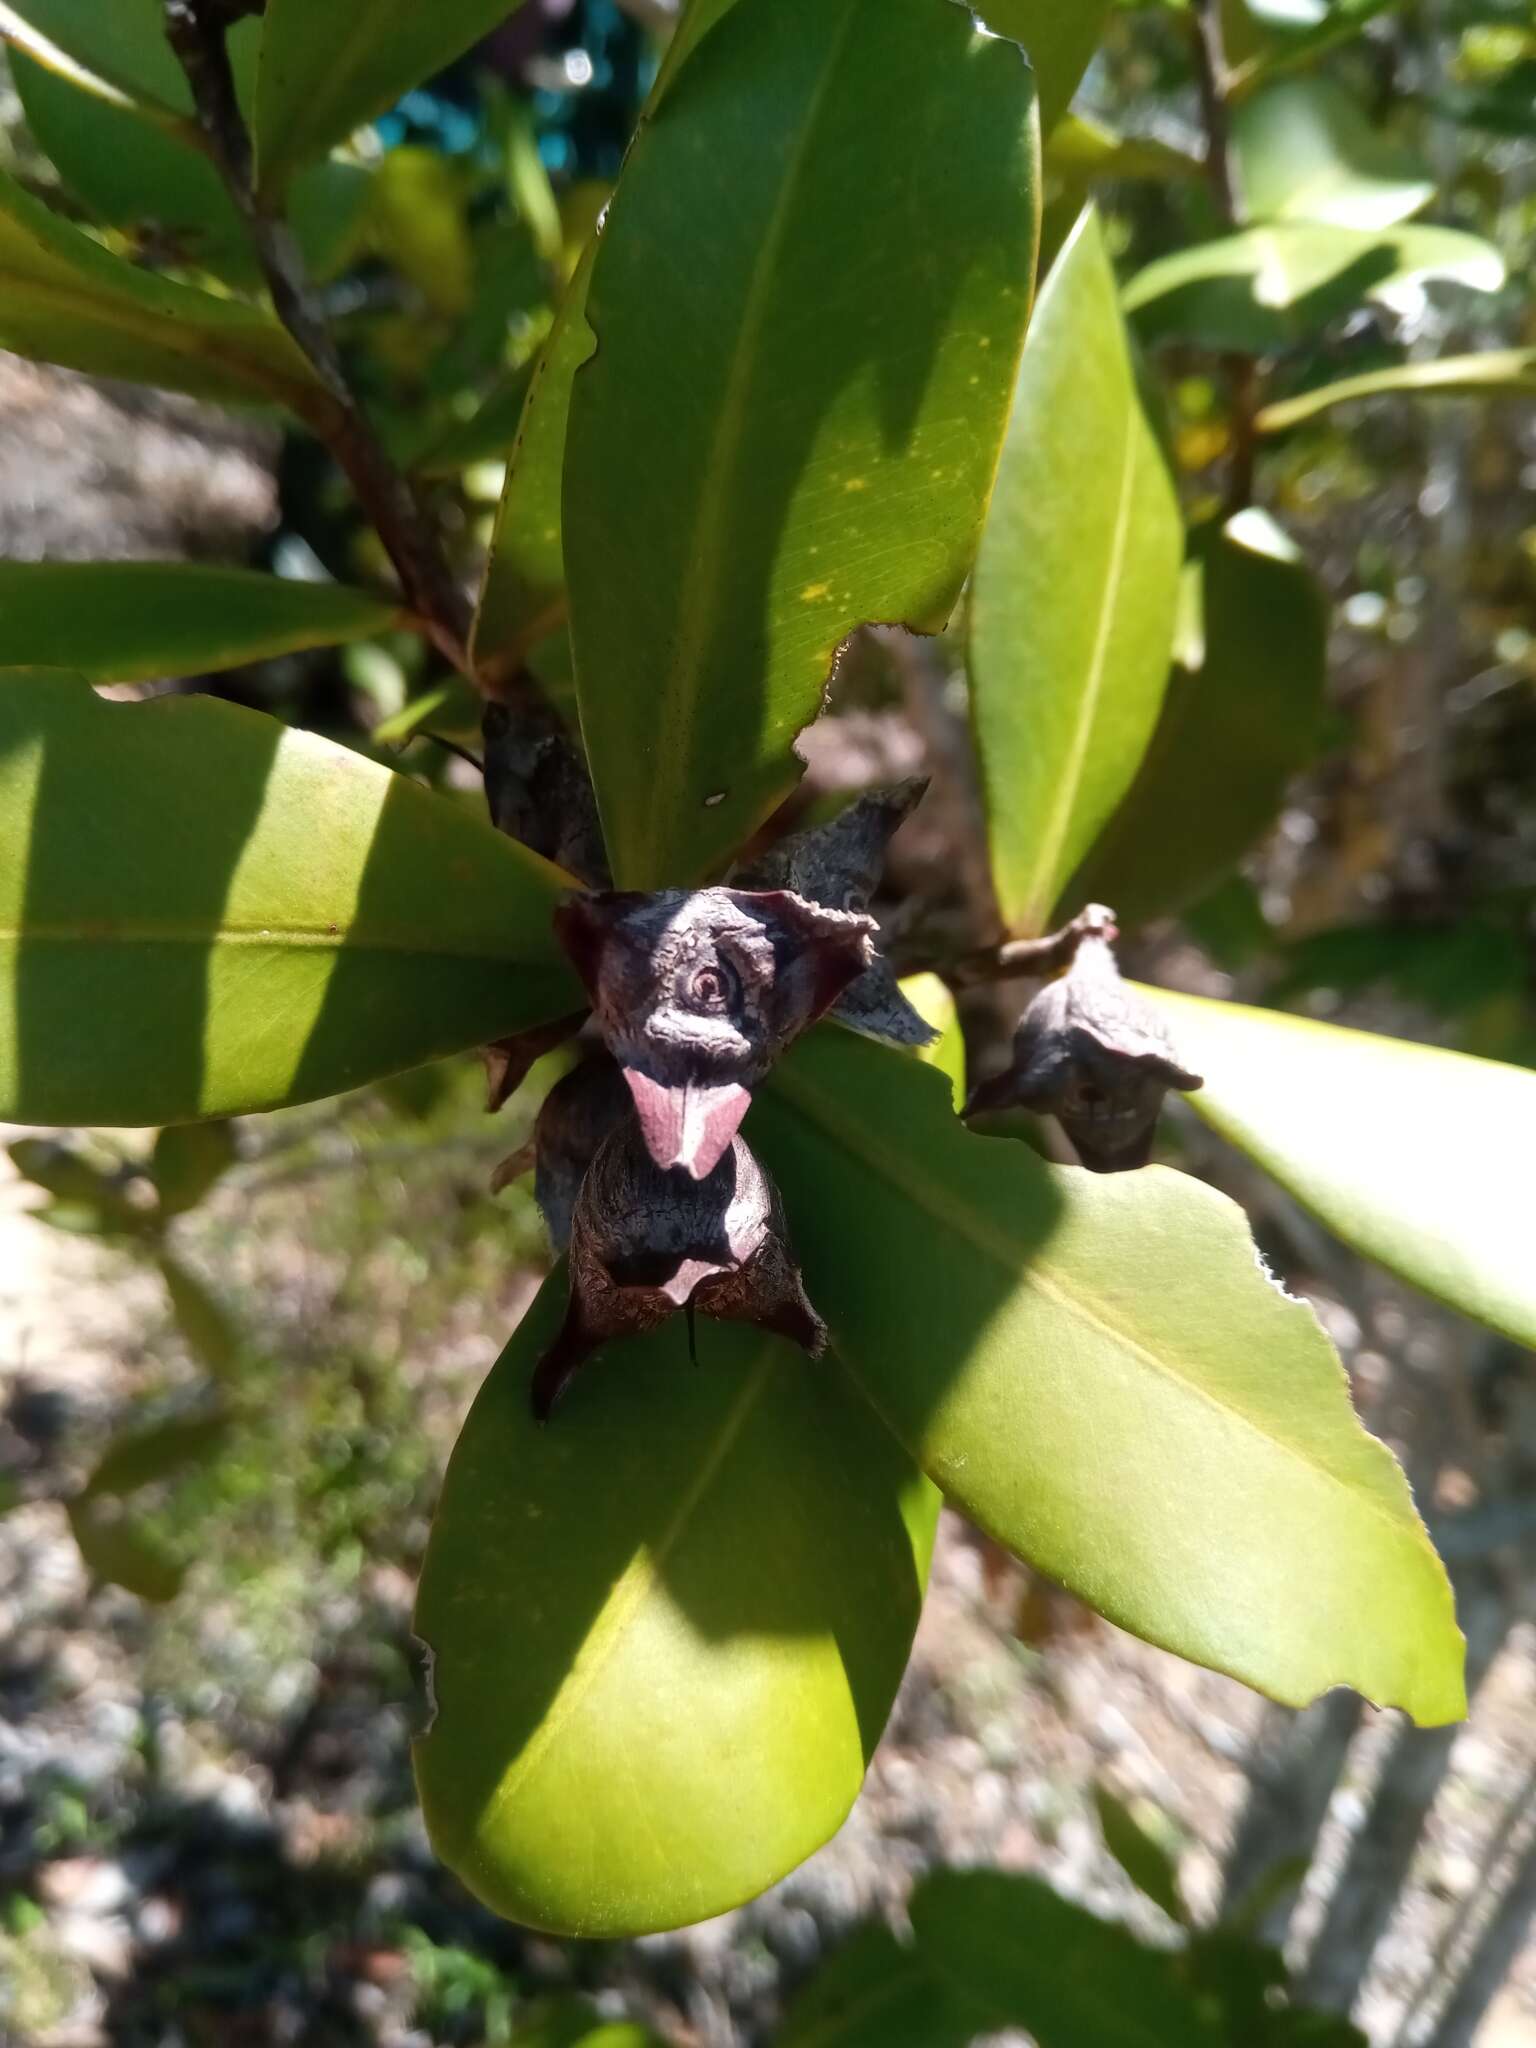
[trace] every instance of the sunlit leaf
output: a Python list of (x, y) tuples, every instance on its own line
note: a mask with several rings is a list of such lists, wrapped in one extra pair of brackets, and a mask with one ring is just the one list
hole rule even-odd
[(194, 675), (383, 632), (401, 620), (399, 605), (369, 593), (322, 582), (302, 582), (247, 571), (181, 563), (54, 563), (0, 562), (0, 669), (46, 662), (102, 682)]
[(1207, 1088), (1191, 1100), (1205, 1120), (1258, 1161), (1345, 1241), (1435, 1297), (1527, 1345), (1536, 1344), (1536, 1272), (1525, 1205), (1510, 1198), (1509, 1168), (1536, 1139), (1536, 1072), (1273, 1012), (1170, 995), (1166, 1001), (1182, 1052), (1207, 1076)]
[(1414, 154), (1371, 126), (1354, 95), (1333, 79), (1306, 77), (1279, 82), (1245, 100), (1234, 118), (1232, 138), (1238, 177), (1246, 211), (1253, 220), (1317, 222), (1358, 229), (1381, 229), (1406, 219), (1426, 205), (1436, 189), (1428, 169)]
[(844, 1360), (891, 1426), (949, 1498), (989, 1533), (1123, 1627), (1295, 1705), (1341, 1683), (1437, 1724), (1462, 1712), (1461, 1651), (1446, 1577), (1415, 1515), (1401, 1470), (1355, 1419), (1339, 1362), (1310, 1308), (1282, 1293), (1260, 1266), (1242, 1211), (1209, 1187), (1161, 1168), (1105, 1177), (1047, 1165), (1020, 1143), (972, 1136), (954, 1120), (946, 1085), (916, 1061), (826, 1026), (782, 1061), (749, 1118), (749, 1134), (783, 1188), (813, 1298)]
[(1177, 668), (1147, 754), (1125, 800), (1070, 884), (1065, 902), (1073, 908), (1093, 900), (1108, 902), (1128, 925), (1176, 910), (1206, 894), (1273, 823), (1290, 778), (1315, 758), (1321, 741), (1326, 664), (1327, 606), (1325, 596), (1293, 545), (1265, 515), (1251, 510), (1194, 537), (1192, 557), (1202, 585), (1197, 669)]
[[(617, 881), (631, 888), (681, 882), (717, 868), (796, 783), (792, 738), (815, 715), (837, 646), (864, 620), (942, 626), (970, 565), (992, 480), (1032, 287), (1038, 150), (1030, 75), (1015, 44), (987, 36), (951, 0), (738, 0), (680, 70), (663, 104), (635, 139), (598, 248), (587, 305), (597, 352), (575, 378), (564, 480), (565, 556), (582, 723)], [(657, 247), (686, 248), (688, 261), (657, 266)]]
[(1098, 216), (1089, 210), (1050, 271), (1029, 334), (967, 611), (970, 700), (987, 809), (994, 886), (1006, 926), (1018, 933), (1042, 933), (1064, 885), (1129, 788), (1155, 726), (1167, 683), (1183, 547), (1183, 521), (1171, 482), (1142, 408)]
[(1376, 231), (1302, 222), (1277, 222), (1177, 251), (1146, 266), (1128, 284), (1123, 301), (1145, 341), (1185, 339), (1213, 348), (1264, 354), (1294, 346), (1367, 299), (1408, 283), (1445, 282), (1487, 292), (1499, 289), (1506, 276), (1503, 261), (1491, 244), (1458, 230), (1412, 223)]
[(1097, 48), (1110, 14), (1110, 0), (1076, 0), (1064, 7), (1059, 0), (979, 0), (975, 10), (996, 33), (1013, 38), (1026, 50), (1036, 75), (1042, 136), (1049, 137), (1062, 120)]
[(162, 0), (56, 0), (0, 0), (0, 36), (31, 58), (100, 99), (151, 117), (171, 128), (190, 129), (191, 91), (165, 36)]
[(755, 1896), (823, 1843), (846, 1815), (889, 1711), (916, 1628), (937, 1500), (829, 1357), (814, 1365), (781, 1342), (740, 1326), (700, 1322), (697, 1369), (679, 1320), (654, 1336), (614, 1346), (587, 1367), (547, 1428), (530, 1417), (529, 1375), (564, 1312), (564, 1274), (552, 1280), (482, 1389), (452, 1457), (425, 1564), (414, 1628), (431, 1652), (436, 1719), (415, 1750), (417, 1780), (435, 1849), (473, 1891), (505, 1917), (560, 1933), (612, 1937), (694, 1922)]
[(281, 188), (298, 165), (321, 156), (356, 129), (391, 107), (409, 89), (427, 82), (505, 20), (512, 9), (508, 0), (376, 0), (362, 7), (355, 0), (266, 0), (254, 124), (260, 180), (269, 193)]
[(1339, 405), (1380, 396), (1446, 397), (1536, 397), (1536, 349), (1508, 349), (1406, 363), (1364, 373), (1303, 392), (1261, 409), (1256, 423), (1260, 432), (1277, 434)]
[(20, 1121), (71, 1124), (166, 1124), (315, 1098), (544, 1022), (573, 1008), (577, 985), (555, 946), (548, 920), (566, 878), (466, 811), (345, 749), (247, 710), (205, 698), (167, 697), (136, 705), (106, 703), (81, 682), (0, 677), (0, 1114)]
[(223, 298), (138, 269), (60, 219), (0, 172), (0, 346), (25, 357), (100, 375), (156, 385), (216, 399), (283, 404), (313, 424), (329, 418), (332, 402), (297, 346), (269, 314), (236, 300)]
[(924, 973), (905, 978), (901, 983), (901, 991), (920, 1016), (938, 1035), (925, 1046), (917, 1049), (917, 1057), (943, 1072), (949, 1079), (957, 1111), (966, 1097), (966, 1049), (955, 998), (947, 984), (936, 974)]
[(1042, 2048), (1223, 2048), (1225, 2033), (1180, 1980), (1175, 1956), (1143, 1946), (1127, 1931), (1060, 1897), (1038, 1879), (986, 1871), (941, 1871), (923, 1879), (913, 1896), (910, 1911), (920, 1951), (929, 1963), (1001, 2015), (1001, 2024), (1025, 2028)]

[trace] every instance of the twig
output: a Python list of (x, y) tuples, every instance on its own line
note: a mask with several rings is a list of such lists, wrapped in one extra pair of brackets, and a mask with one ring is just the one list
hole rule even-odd
[(391, 463), (351, 391), (329, 329), (313, 303), (301, 258), (285, 221), (268, 210), (257, 188), (251, 138), (238, 102), (225, 41), (226, 30), (239, 15), (260, 10), (248, 0), (165, 0), (166, 35), (190, 83), (199, 127), (213, 161), (246, 223), (278, 317), (316, 372), (330, 403), (310, 421), (348, 478), (391, 559), (408, 603), (420, 615), (437, 647), (457, 669), (474, 679), (468, 652), (471, 608), (440, 547), (432, 522), (411, 483)]
[[(1206, 136), (1204, 167), (1217, 213), (1226, 229), (1235, 230), (1244, 224), (1245, 210), (1231, 128), (1233, 75), (1227, 63), (1219, 0), (1195, 0), (1191, 15), (1196, 75)], [(1257, 363), (1251, 355), (1232, 353), (1223, 358), (1230, 395), (1232, 445), (1225, 501), (1228, 515), (1253, 502), (1257, 441), (1256, 421), (1261, 397)]]
[[(1118, 931), (1114, 912), (1101, 905), (1089, 905), (1058, 932), (1038, 938), (1011, 940), (943, 962), (930, 963), (931, 970), (939, 973), (954, 986), (965, 987), (1028, 977), (1046, 980), (1070, 967), (1084, 938), (1092, 936), (1117, 937)], [(920, 971), (902, 962), (902, 973)]]

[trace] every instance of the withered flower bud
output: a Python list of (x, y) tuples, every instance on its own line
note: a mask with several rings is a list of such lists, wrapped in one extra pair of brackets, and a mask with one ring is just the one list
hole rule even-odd
[(683, 1309), (723, 1320), (744, 1321), (782, 1335), (816, 1357), (825, 1349), (826, 1329), (809, 1302), (789, 1244), (783, 1209), (776, 1189), (743, 1140), (736, 1138), (711, 1172), (702, 1178), (656, 1167), (634, 1115), (629, 1115), (603, 1142), (583, 1182), (575, 1206), (570, 1242), (570, 1301), (563, 1328), (536, 1368), (532, 1389), (533, 1413), (546, 1421), (570, 1378), (593, 1353), (614, 1339), (650, 1331)]
[(599, 1049), (583, 1060), (551, 1089), (539, 1111), (527, 1157), (514, 1155), (523, 1171), (530, 1162), (535, 1170), (534, 1192), (556, 1253), (566, 1252), (570, 1242), (573, 1216), (580, 1189), (598, 1150), (618, 1125), (633, 1119), (631, 1100), (619, 1068), (607, 1052)]
[[(826, 822), (783, 839), (732, 877), (739, 886), (754, 889), (785, 888), (829, 909), (866, 912), (881, 880), (891, 840), (929, 788), (926, 778), (912, 778), (895, 785), (869, 791)], [(839, 997), (831, 1014), (858, 1030), (902, 1045), (923, 1046), (938, 1035), (905, 998), (890, 964), (877, 952), (862, 975)]]
[(750, 1092), (793, 1039), (819, 1017), (868, 966), (873, 922), (866, 917), (823, 909), (787, 891), (752, 893), (716, 888), (694, 892), (608, 893), (574, 897), (556, 912), (555, 929), (590, 993), (599, 1030), (624, 1072), (653, 1162), (662, 1170), (680, 1166), (697, 1180), (709, 1176), (727, 1152), (750, 1102)]
[(978, 1086), (966, 1107), (965, 1116), (1018, 1106), (1057, 1117), (1085, 1167), (1103, 1173), (1134, 1169), (1150, 1161), (1158, 1118), (1167, 1090), (1196, 1091), (1203, 1079), (1180, 1065), (1162, 1018), (1123, 981), (1112, 947), (1117, 931), (1108, 911), (1084, 919), (1085, 931), (1069, 969), (1034, 998), (1017, 1028), (1012, 1065), (1002, 1074)]

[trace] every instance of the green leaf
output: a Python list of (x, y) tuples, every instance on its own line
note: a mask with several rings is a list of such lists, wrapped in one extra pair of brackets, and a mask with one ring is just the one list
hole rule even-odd
[(1380, 231), (1281, 221), (1182, 250), (1149, 264), (1127, 286), (1123, 300), (1145, 342), (1186, 339), (1210, 348), (1265, 354), (1296, 346), (1363, 301), (1408, 283), (1444, 281), (1487, 292), (1499, 289), (1506, 275), (1502, 259), (1490, 243), (1453, 229), (1412, 224)]
[(547, 1429), (529, 1415), (530, 1371), (564, 1313), (564, 1273), (551, 1280), (482, 1389), (452, 1456), (424, 1567), (415, 1628), (431, 1651), (436, 1718), (414, 1753), (422, 1804), (436, 1851), (486, 1904), (512, 1920), (564, 1934), (611, 1938), (695, 1922), (754, 1897), (826, 1841), (848, 1811), (894, 1698), (919, 1613), (937, 1498), (828, 1358), (814, 1366), (781, 1342), (740, 1326), (701, 1322), (696, 1370), (680, 1320), (591, 1363)]
[(1386, 367), (1311, 389), (1261, 409), (1256, 422), (1261, 433), (1281, 433), (1338, 405), (1379, 396), (1452, 397), (1536, 396), (1536, 349), (1495, 350)]
[(248, 571), (178, 563), (54, 563), (0, 562), (0, 668), (48, 662), (98, 681), (129, 681), (204, 673), (387, 631), (402, 621), (398, 604), (366, 592), (321, 582), (301, 582)]
[(157, 1261), (167, 1290), (175, 1322), (191, 1354), (217, 1379), (229, 1379), (241, 1361), (242, 1336), (235, 1322), (198, 1277), (172, 1255), (162, 1252)]
[(1098, 216), (1086, 211), (1046, 280), (1026, 345), (992, 502), (971, 586), (967, 650), (971, 708), (986, 802), (994, 884), (1006, 926), (1017, 933), (1043, 933), (1061, 890), (1127, 791), (1152, 735), (1167, 683), (1183, 547), (1183, 523), (1176, 495), (1144, 415)]
[(22, 356), (99, 375), (162, 386), (209, 398), (238, 402), (270, 401), (288, 407), (313, 426), (328, 421), (334, 404), (295, 344), (271, 316), (251, 306), (138, 270), (53, 214), (0, 172), (0, 346)]
[(1121, 135), (1096, 119), (1070, 113), (1057, 125), (1045, 150), (1044, 163), (1048, 178), (1080, 187), (1093, 177), (1140, 178), (1161, 182), (1197, 179), (1205, 174), (1200, 160), (1152, 137)]
[(472, 637), (472, 657), (478, 671), (490, 680), (516, 672), (532, 647), (564, 619), (566, 607), (562, 509), (562, 478), (574, 378), (595, 345), (586, 317), (587, 295), (597, 246), (593, 242), (584, 253), (566, 289), (527, 393), (509, 463)]
[(1182, 1052), (1207, 1077), (1207, 1088), (1190, 1100), (1205, 1120), (1251, 1156), (1346, 1242), (1441, 1301), (1525, 1344), (1536, 1344), (1536, 1274), (1531, 1257), (1529, 1221), (1521, 1203), (1510, 1199), (1506, 1167), (1536, 1141), (1536, 1075), (1525, 1069), (1243, 1006), (1169, 996), (1166, 1003)]
[(204, 1465), (227, 1436), (231, 1421), (226, 1414), (179, 1418), (119, 1436), (103, 1454), (77, 1498), (81, 1502), (106, 1496), (119, 1497), (178, 1475), (189, 1468)]
[(1409, 151), (1370, 125), (1354, 96), (1334, 79), (1307, 77), (1280, 82), (1247, 98), (1234, 116), (1232, 137), (1238, 178), (1247, 213), (1253, 220), (1316, 222), (1357, 229), (1387, 228), (1418, 212), (1433, 197), (1435, 186), (1427, 167)]
[(845, 1362), (892, 1428), (952, 1502), (989, 1533), (1122, 1627), (1294, 1705), (1343, 1683), (1436, 1724), (1462, 1713), (1461, 1650), (1448, 1585), (1391, 1455), (1358, 1425), (1338, 1361), (1311, 1309), (1282, 1293), (1260, 1266), (1241, 1210), (1205, 1185), (1159, 1167), (1113, 1177), (1048, 1166), (1020, 1143), (972, 1136), (954, 1120), (946, 1084), (916, 1061), (826, 1026), (782, 1060), (751, 1114), (749, 1133), (785, 1194), (810, 1292)]
[(955, 997), (947, 985), (937, 974), (922, 973), (904, 978), (900, 984), (902, 992), (925, 1022), (939, 1034), (926, 1045), (916, 1049), (916, 1056), (945, 1074), (949, 1080), (956, 1109), (961, 1107), (967, 1095), (966, 1050)]
[(1097, 49), (1110, 13), (1110, 0), (1076, 0), (1064, 7), (1059, 0), (979, 0), (976, 11), (997, 34), (1013, 38), (1027, 51), (1036, 76), (1042, 136), (1049, 137), (1063, 118)]
[(158, 1135), (151, 1158), (151, 1172), (158, 1190), (160, 1214), (167, 1219), (195, 1208), (238, 1157), (233, 1127), (227, 1122), (209, 1122), (168, 1128)]
[(1042, 2048), (1222, 2048), (1224, 2034), (1178, 1977), (1175, 1956), (1143, 1946), (1127, 1931), (1061, 1898), (1038, 1879), (984, 1871), (943, 1871), (925, 1878), (913, 1895), (910, 1912), (920, 1951), (930, 1964), (1005, 2017), (1004, 2024), (1027, 2029)]
[(1095, 900), (1110, 903), (1128, 926), (1199, 900), (1273, 823), (1290, 778), (1313, 760), (1321, 744), (1328, 614), (1325, 596), (1291, 542), (1261, 513), (1251, 510), (1193, 537), (1193, 558), (1203, 586), (1202, 664), (1197, 670), (1177, 669), (1152, 741), (1130, 792), (1070, 885), (1065, 901), (1073, 907)]
[(193, 133), (190, 89), (164, 34), (162, 0), (50, 0), (0, 0), (0, 36), (31, 58), (101, 100), (152, 117), (167, 127)]
[(93, 1125), (174, 1123), (317, 1098), (547, 1021), (575, 1007), (578, 988), (549, 931), (550, 911), (569, 879), (459, 807), (340, 747), (245, 709), (199, 697), (167, 697), (136, 705), (105, 702), (81, 682), (0, 677), (0, 1116), (28, 1122)]
[(94, 1211), (103, 1230), (140, 1235), (153, 1227), (153, 1214), (133, 1204), (122, 1185), (99, 1170), (66, 1143), (46, 1138), (29, 1138), (17, 1141), (7, 1148), (13, 1166), (24, 1179), (48, 1193), (57, 1202)]
[(510, 455), (517, 442), (533, 372), (532, 364), (502, 377), (470, 417), (456, 422), (410, 461), (410, 467), (419, 474), (431, 478), (454, 476), (481, 462)]
[[(1036, 235), (1037, 142), (1030, 76), (1015, 45), (987, 36), (951, 0), (740, 0), (697, 47), (633, 145), (598, 246), (588, 303), (597, 352), (575, 381), (564, 480), (565, 553), (581, 719), (617, 880), (625, 888), (676, 884), (714, 871), (797, 782), (791, 739), (816, 713), (837, 647), (860, 622), (885, 619), (932, 631), (944, 624), (970, 565), (990, 490), (1029, 305)], [(686, 248), (688, 261), (657, 267), (656, 248)]]
[(985, 2005), (936, 1973), (914, 1945), (901, 1943), (884, 1925), (876, 1923), (858, 1930), (830, 1956), (792, 2003), (774, 2048), (968, 2048), (980, 2033), (995, 2031), (999, 2022)]
[(1131, 1882), (1175, 1923), (1184, 1924), (1186, 1915), (1179, 1888), (1177, 1857), (1171, 1844), (1173, 1832), (1166, 1822), (1157, 1829), (1130, 1805), (1116, 1797), (1104, 1784), (1096, 1784), (1092, 1793), (1106, 1848)]
[(124, 1512), (102, 1512), (92, 1503), (78, 1499), (67, 1504), (69, 1523), (85, 1566), (95, 1581), (120, 1586), (150, 1603), (163, 1604), (175, 1598), (184, 1582), (185, 1570), (160, 1539), (143, 1524)]
[(374, 0), (361, 8), (355, 0), (266, 0), (254, 123), (260, 184), (268, 194), (280, 190), (300, 164), (317, 158), (461, 56), (508, 17), (509, 0)]

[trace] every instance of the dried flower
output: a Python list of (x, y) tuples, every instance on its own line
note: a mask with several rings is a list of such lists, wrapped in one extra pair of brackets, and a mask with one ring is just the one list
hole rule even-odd
[(709, 1174), (701, 1178), (656, 1166), (635, 1116), (630, 1114), (603, 1142), (582, 1183), (575, 1207), (570, 1240), (570, 1301), (563, 1327), (536, 1369), (531, 1393), (535, 1416), (546, 1421), (571, 1377), (592, 1354), (614, 1339), (647, 1332), (684, 1309), (718, 1319), (748, 1322), (786, 1337), (816, 1358), (826, 1346), (826, 1328), (809, 1303), (789, 1244), (782, 1205), (775, 1187), (744, 1141), (737, 1137)]
[[(927, 779), (912, 778), (898, 784), (867, 792), (830, 820), (783, 839), (732, 877), (739, 886), (756, 890), (783, 888), (832, 910), (866, 912), (881, 880), (891, 839), (927, 793)], [(889, 962), (876, 952), (867, 968), (836, 1001), (832, 1014), (855, 1029), (902, 1045), (928, 1045), (938, 1035), (905, 998)]]
[(1122, 1171), (1146, 1165), (1151, 1156), (1157, 1122), (1167, 1090), (1198, 1090), (1203, 1080), (1180, 1065), (1162, 1018), (1123, 981), (1112, 947), (1117, 932), (1110, 912), (1099, 910), (1084, 914), (1082, 936), (1070, 967), (1031, 1002), (1018, 1027), (1011, 1067), (978, 1087), (966, 1107), (965, 1116), (1017, 1106), (1057, 1117), (1084, 1165), (1097, 1173)]
[(680, 1167), (697, 1179), (707, 1178), (729, 1149), (756, 1086), (789, 1043), (826, 1010), (870, 962), (871, 919), (818, 907), (787, 891), (753, 893), (718, 888), (653, 894), (609, 893), (574, 897), (556, 912), (556, 930), (591, 995), (598, 1029), (625, 1074), (652, 1160), (661, 1169)]

